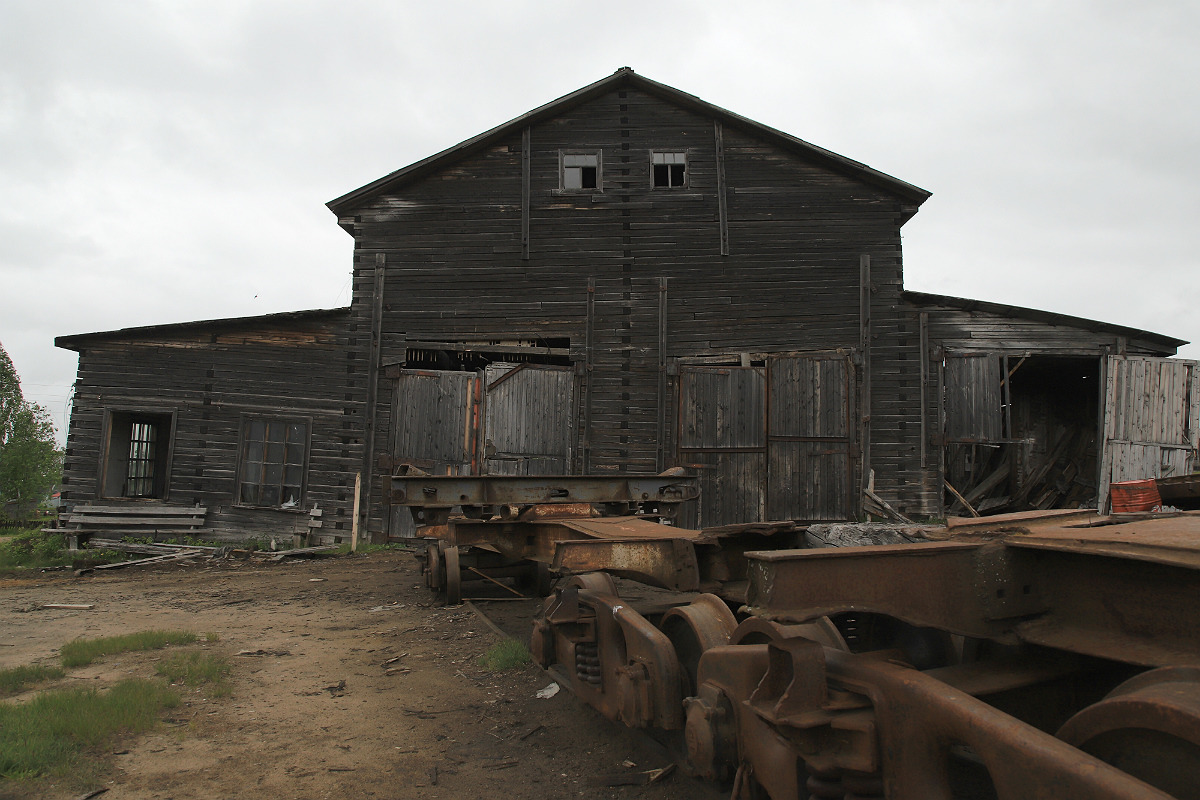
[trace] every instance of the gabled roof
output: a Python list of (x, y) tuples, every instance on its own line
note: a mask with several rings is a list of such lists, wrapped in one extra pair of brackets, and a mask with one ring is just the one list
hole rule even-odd
[(135, 339), (166, 334), (237, 329), (265, 325), (283, 326), (292, 322), (304, 322), (312, 320), (332, 319), (349, 314), (349, 306), (335, 309), (322, 309), (275, 313), (255, 316), (194, 321), (127, 328), (110, 331), (87, 333), (55, 337), (55, 347), (72, 350), (78, 350), (89, 343), (129, 339)]
[(1164, 350), (1176, 350), (1190, 342), (1149, 331), (1122, 326), (1110, 323), (1053, 312), (986, 301), (904, 290), (901, 297), (915, 306), (939, 306), (966, 311), (978, 311), (993, 314), (1005, 318), (1025, 319), (1038, 322), (1139, 339), (1162, 346)]
[(405, 167), (331, 201), (326, 205), (340, 218), (379, 194), (396, 189), (407, 183), (421, 178), (528, 126), (559, 115), (573, 107), (618, 89), (633, 88), (654, 95), (683, 108), (720, 120), (724, 124), (747, 131), (813, 162), (819, 163), (834, 171), (863, 181), (909, 201), (919, 207), (932, 193), (860, 163), (704, 101), (695, 96), (639, 75), (626, 66), (611, 75), (434, 155)]

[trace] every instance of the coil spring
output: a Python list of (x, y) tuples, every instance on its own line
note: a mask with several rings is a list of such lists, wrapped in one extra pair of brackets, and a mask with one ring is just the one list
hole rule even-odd
[(580, 642), (575, 644), (575, 668), (577, 677), (580, 681), (595, 685), (601, 684), (602, 680), (598, 644), (593, 642)]
[(884, 800), (884, 790), (882, 778), (877, 774), (847, 772), (842, 775), (842, 782), (846, 791), (843, 800)]

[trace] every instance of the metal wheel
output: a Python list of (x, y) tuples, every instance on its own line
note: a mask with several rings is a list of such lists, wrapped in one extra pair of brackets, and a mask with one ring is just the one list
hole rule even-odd
[(728, 643), (730, 636), (737, 627), (736, 619), (723, 600), (713, 594), (701, 594), (688, 605), (672, 608), (664, 615), (660, 628), (671, 642), (688, 682), (684, 688), (684, 696), (694, 695), (697, 687), (697, 674), (700, 658), (704, 651)]
[(610, 575), (600, 572), (595, 572), (572, 576), (563, 588), (574, 585), (581, 589), (595, 592), (599, 594), (617, 596), (618, 592), (614, 581)]
[(424, 572), (425, 582), (428, 587), (436, 592), (440, 590), (444, 582), (444, 564), (438, 544), (428, 544), (425, 552), (426, 560)]
[(1169, 667), (1149, 671), (1124, 682), (1102, 700), (1078, 712), (1057, 732), (1060, 738), (1080, 749), (1181, 800), (1200, 800), (1200, 667)]
[(459, 559), (459, 551), (457, 546), (447, 546), (443, 553), (445, 565), (445, 597), (447, 605), (458, 605), (461, 601), (461, 584), (462, 580)]

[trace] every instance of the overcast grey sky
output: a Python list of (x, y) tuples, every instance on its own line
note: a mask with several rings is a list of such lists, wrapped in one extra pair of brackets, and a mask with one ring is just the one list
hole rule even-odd
[[(54, 336), (133, 326), (347, 305), (353, 243), (323, 203), (625, 67), (924, 188), (934, 195), (904, 228), (906, 288), (1080, 315), (1200, 342), (1200, 3), (1183, 0), (992, 2), (754, 2), (453, 2), (388, 2), (297, 0), (75, 2), (0, 0), (0, 340), (17, 366), (27, 397), (48, 407), (62, 427), (77, 355), (53, 347)], [(1180, 354), (1200, 358), (1194, 344)]]

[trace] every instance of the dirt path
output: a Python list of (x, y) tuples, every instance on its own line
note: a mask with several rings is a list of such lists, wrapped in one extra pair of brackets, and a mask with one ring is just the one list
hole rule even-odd
[[(180, 629), (220, 636), (211, 647), (228, 655), (235, 666), (233, 696), (209, 702), (191, 694), (158, 731), (118, 745), (111, 770), (94, 786), (0, 783), (0, 798), (76, 799), (84, 788), (108, 787), (103, 800), (176, 800), (224, 798), (502, 798), (506, 800), (556, 800), (560, 798), (715, 798), (712, 789), (677, 772), (655, 786), (596, 786), (599, 778), (665, 767), (670, 758), (645, 737), (609, 722), (564, 691), (547, 700), (534, 695), (551, 680), (537, 668), (491, 674), (476, 662), (499, 637), (468, 607), (441, 608), (422, 584), (416, 561), (407, 552), (277, 563), (230, 560), (141, 567), (77, 577), (53, 572), (22, 580), (0, 578), (0, 667), (56, 662), (57, 649), (67, 640), (153, 629)], [(154, 654), (121, 655), (70, 673), (69, 681), (101, 685), (131, 675), (152, 674)], [(506, 603), (502, 624), (527, 626), (533, 603)], [(89, 611), (44, 610), (45, 603), (91, 603)]]

